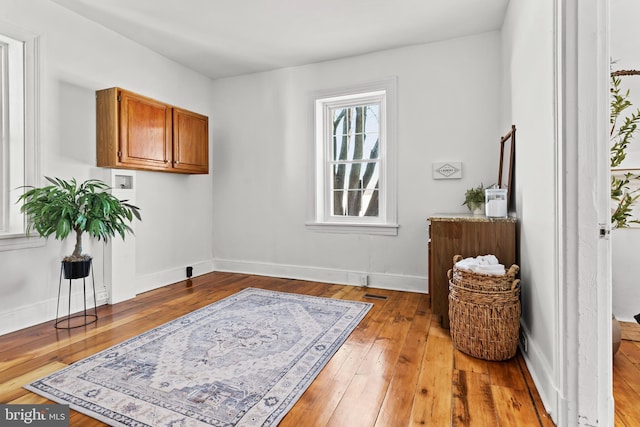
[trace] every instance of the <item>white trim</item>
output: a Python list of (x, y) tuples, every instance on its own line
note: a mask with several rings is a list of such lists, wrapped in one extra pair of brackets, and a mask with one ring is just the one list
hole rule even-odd
[[(0, 313), (0, 336), (14, 331), (54, 320), (56, 313), (56, 305), (58, 301), (57, 291), (55, 296), (38, 302), (10, 309)], [(72, 305), (71, 313), (77, 313), (83, 309), (83, 287), (81, 282), (72, 284), (71, 307)], [(68, 280), (62, 279), (61, 299), (60, 303), (62, 310), (59, 314), (60, 317), (67, 315), (66, 306), (68, 303)], [(96, 285), (96, 307), (107, 304), (108, 297), (105, 288)], [(91, 280), (91, 275), (86, 279), (87, 293), (87, 310), (93, 310), (93, 290)]]
[[(567, 385), (568, 370), (564, 363), (567, 351), (570, 345), (567, 340), (568, 335), (567, 324), (569, 305), (573, 303), (571, 299), (567, 301), (569, 290), (561, 290), (562, 285), (566, 283), (565, 274), (565, 256), (568, 245), (565, 241), (566, 222), (564, 209), (565, 201), (565, 189), (567, 179), (563, 173), (566, 161), (564, 147), (565, 135), (565, 80), (565, 40), (564, 33), (567, 19), (564, 12), (564, 0), (554, 0), (554, 63), (555, 67), (554, 92), (555, 109), (554, 116), (556, 147), (554, 172), (555, 192), (554, 244), (555, 248), (555, 287), (557, 291), (554, 306), (557, 321), (556, 330), (554, 334), (554, 345), (555, 349), (552, 370), (553, 382), (556, 386), (557, 393), (554, 397), (548, 396), (543, 402), (555, 406), (555, 411), (551, 414), (554, 421), (559, 427), (568, 421), (569, 407)], [(535, 365), (536, 369), (529, 371), (542, 371), (539, 366)], [(535, 382), (538, 389), (543, 382)]]
[[(14, 26), (5, 22), (0, 22), (0, 33), (24, 43), (24, 123), (22, 127), (24, 132), (23, 159), (24, 170), (22, 171), (23, 177), (18, 184), (11, 181), (8, 185), (12, 195), (17, 199), (17, 193), (14, 189), (23, 185), (32, 186), (37, 184), (40, 171), (40, 81), (41, 77), (40, 62), (40, 41), (39, 36), (31, 32)], [(31, 238), (18, 231), (20, 222), (24, 228), (24, 217), (15, 211), (11, 217), (17, 222), (7, 234), (0, 234), (0, 251), (15, 250), (43, 246), (44, 240)]]
[[(138, 294), (159, 288), (185, 280), (186, 280), (186, 276), (185, 267), (176, 267), (149, 274), (136, 276), (134, 279), (136, 283), (130, 283), (129, 286), (135, 286), (136, 293)], [(215, 271), (213, 267), (214, 263), (213, 259), (208, 261), (203, 261), (189, 264), (193, 267), (193, 277), (201, 275)]]
[[(564, 139), (564, 80), (565, 75), (564, 40), (563, 33), (565, 25), (564, 21), (563, 0), (554, 0), (554, 64), (555, 68), (554, 89), (554, 134), (556, 141), (556, 146), (554, 172), (555, 190), (554, 198), (555, 204), (554, 232), (555, 262), (554, 266), (556, 295), (554, 306), (557, 322), (554, 338), (553, 366), (550, 375), (557, 391), (555, 396), (540, 396), (547, 405), (551, 405), (555, 407), (551, 415), (555, 423), (560, 426), (566, 421), (568, 416), (567, 385), (567, 370), (564, 364), (568, 343), (562, 342), (567, 335), (567, 323), (565, 315), (568, 306), (566, 291), (561, 291), (561, 285), (566, 283), (565, 278), (564, 255), (567, 251), (564, 232), (566, 226), (563, 207), (564, 203), (566, 180), (564, 173), (565, 155), (563, 147)], [(542, 361), (537, 360), (536, 368), (529, 372), (542, 372), (540, 366)], [(538, 389), (545, 382), (535, 382)], [(534, 362), (527, 361), (527, 365)]]
[(10, 62), (9, 59), (9, 43), (0, 40), (0, 232), (5, 232), (10, 223), (9, 200), (9, 192), (10, 182), (7, 164), (10, 161), (9, 156), (9, 144), (4, 142), (9, 140), (9, 91), (5, 90), (7, 86)]
[[(7, 310), (0, 313), (0, 335), (6, 334), (21, 329), (53, 320), (56, 314), (57, 290), (54, 296), (33, 304), (29, 304)], [(141, 293), (176, 283), (186, 279), (185, 267), (178, 267), (151, 274), (136, 277), (130, 281), (120, 285), (137, 290)], [(96, 291), (97, 306), (119, 302), (136, 297), (135, 292), (114, 302), (109, 302), (112, 298), (110, 287), (106, 282), (100, 285), (97, 276)], [(77, 280), (72, 285), (72, 313), (82, 310), (82, 283)], [(194, 277), (212, 272), (214, 261), (210, 260), (191, 264), (194, 268)], [(87, 307), (93, 307), (93, 292), (89, 289), (92, 279), (90, 275), (86, 280), (87, 292)], [(66, 309), (68, 295), (66, 291), (68, 284), (68, 280), (62, 279), (62, 295), (61, 306)], [(93, 273), (99, 273), (95, 269)], [(61, 312), (60, 315), (67, 314)]]
[(397, 236), (399, 226), (396, 224), (368, 224), (346, 223), (343, 224), (315, 222), (313, 223), (306, 223), (306, 228), (311, 231), (325, 232), (347, 234), (361, 234), (378, 235)]
[(0, 236), (0, 252), (30, 248), (41, 247), (46, 244), (46, 239), (42, 238), (38, 236), (26, 236), (23, 234), (13, 234), (9, 235), (4, 235)]
[[(312, 163), (314, 174), (310, 179), (313, 184), (310, 188), (308, 229), (315, 231), (393, 235), (397, 235), (397, 154), (397, 78), (393, 77), (384, 80), (341, 88), (318, 91), (311, 94), (314, 120), (312, 135), (314, 135)], [(324, 135), (328, 133), (325, 127), (329, 125), (325, 118), (327, 105), (352, 104), (354, 100), (379, 103), (381, 116), (381, 127), (380, 131), (381, 147), (378, 161), (380, 165), (379, 216), (374, 218), (351, 217), (337, 218), (329, 214), (330, 203), (326, 189), (331, 187), (327, 184), (329, 178), (326, 173), (327, 146), (324, 142)], [(337, 231), (342, 227), (345, 231)]]
[(422, 293), (427, 293), (427, 277), (390, 274), (386, 273), (371, 273), (367, 272), (316, 267), (245, 261), (217, 259), (214, 262), (215, 271), (220, 271), (238, 273), (312, 281), (344, 285), (360, 286), (359, 279), (362, 275), (366, 275), (368, 279), (368, 287), (373, 288)]
[[(543, 352), (535, 340), (528, 339), (526, 352), (520, 345), (521, 353), (528, 368), (545, 409), (555, 421), (558, 411), (558, 399), (560, 395), (559, 391), (555, 385), (557, 383), (554, 379), (554, 371), (552, 366), (550, 366)], [(522, 334), (531, 338), (531, 333), (524, 323), (520, 323)]]
[(554, 377), (559, 390), (557, 426), (614, 426), (613, 413), (611, 335), (611, 264), (609, 239), (598, 239), (598, 223), (608, 224), (610, 220), (609, 203), (608, 121), (609, 105), (608, 2), (599, 0), (557, 0), (558, 88), (557, 92), (559, 109), (556, 114), (559, 140), (557, 146), (558, 228), (556, 234), (558, 283), (557, 296), (559, 317), (555, 339)]

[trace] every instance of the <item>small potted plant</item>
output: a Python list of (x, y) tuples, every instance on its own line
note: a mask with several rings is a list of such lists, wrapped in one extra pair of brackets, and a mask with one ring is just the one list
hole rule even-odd
[(484, 213), (485, 195), (485, 189), (481, 183), (480, 186), (466, 190), (464, 203), (474, 215), (481, 215)]
[(101, 180), (90, 179), (79, 184), (73, 179), (66, 181), (62, 179), (45, 177), (52, 185), (41, 187), (26, 187), (27, 191), (19, 197), (18, 203), (22, 202), (21, 211), (26, 214), (28, 222), (27, 233), (34, 229), (42, 237), (48, 238), (52, 234), (58, 240), (64, 240), (73, 230), (76, 240), (74, 252), (62, 260), (65, 279), (85, 278), (89, 273), (92, 257), (82, 253), (82, 237), (85, 232), (91, 237), (106, 241), (117, 234), (125, 239), (125, 232), (133, 233), (127, 222), (132, 222), (134, 217), (141, 220), (138, 207), (118, 199), (107, 191), (111, 188)]

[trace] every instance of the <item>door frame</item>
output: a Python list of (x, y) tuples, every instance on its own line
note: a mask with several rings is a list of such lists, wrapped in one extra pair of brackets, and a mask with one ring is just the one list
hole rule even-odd
[(558, 207), (556, 215), (557, 283), (557, 303), (558, 317), (554, 366), (555, 382), (559, 387), (556, 423), (560, 426), (612, 426), (614, 409), (612, 388), (611, 285), (611, 243), (609, 239), (610, 219), (609, 147), (608, 132), (609, 98), (609, 1), (593, 0), (556, 0), (556, 137), (558, 142), (556, 152), (556, 200)]

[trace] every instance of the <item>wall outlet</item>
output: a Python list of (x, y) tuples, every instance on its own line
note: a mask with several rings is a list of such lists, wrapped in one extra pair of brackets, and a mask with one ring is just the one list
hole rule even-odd
[(527, 353), (528, 349), (528, 339), (526, 335), (522, 329), (520, 329), (519, 338), (519, 342), (521, 350), (525, 353)]

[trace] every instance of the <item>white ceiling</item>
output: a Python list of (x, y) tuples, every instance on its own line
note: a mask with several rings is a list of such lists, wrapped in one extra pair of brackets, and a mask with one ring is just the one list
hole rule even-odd
[(119, 33), (165, 56), (213, 78), (217, 78), (324, 61), (400, 47), (465, 36), (500, 29), (509, 0), (100, 0), (53, 0), (54, 2)]

